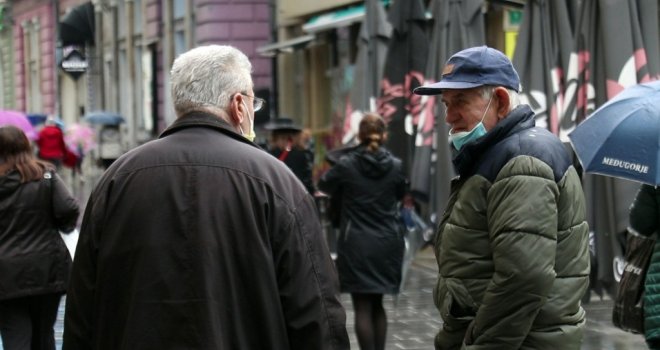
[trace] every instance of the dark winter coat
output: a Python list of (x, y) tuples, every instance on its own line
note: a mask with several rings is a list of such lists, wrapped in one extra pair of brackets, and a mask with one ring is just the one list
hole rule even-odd
[[(647, 341), (655, 342), (655, 344), (660, 343), (660, 244), (656, 241), (650, 263), (647, 272), (645, 283), (644, 306), (644, 315), (645, 321), (644, 325), (645, 337)], [(660, 189), (649, 185), (642, 185), (639, 190), (630, 210), (629, 219), (631, 229), (635, 232), (646, 236), (650, 236), (660, 231)]]
[(535, 127), (535, 115), (527, 105), (516, 108), (483, 137), (464, 146), (453, 160), (460, 177), (453, 181), (448, 205), (441, 221), (435, 243), (435, 250), (439, 268), (439, 278), (434, 297), (444, 323), (436, 339), (436, 349), (555, 349), (576, 350), (580, 349), (586, 314), (580, 304), (581, 298), (587, 289), (589, 272), (588, 230), (585, 202), (580, 180), (562, 143), (547, 130)]
[(319, 188), (331, 196), (341, 192), (341, 214), (340, 233), (337, 244), (337, 264), (342, 292), (359, 293), (393, 294), (399, 292), (404, 246), (401, 223), (398, 213), (398, 203), (404, 195), (406, 183), (401, 161), (382, 148), (374, 153), (369, 152), (362, 146), (351, 151), (322, 176), (318, 184)]
[(65, 292), (68, 283), (71, 260), (69, 253), (58, 231), (70, 231), (75, 227), (79, 213), (78, 205), (58, 175), (53, 172), (46, 172), (41, 180), (20, 183), (20, 173), (15, 170), (4, 176), (0, 176), (0, 300), (5, 300), (28, 296)]
[(106, 171), (90, 197), (83, 221), (66, 305), (64, 349), (219, 349), (345, 349), (349, 348), (344, 311), (339, 299), (336, 272), (325, 243), (312, 197), (284, 164), (235, 132), (229, 124), (212, 115), (193, 113), (176, 120), (160, 137), (123, 155)]
[[(315, 191), (313, 180), (313, 172), (314, 154), (310, 151), (294, 147), (286, 155), (283, 160), (282, 160), (303, 184), (309, 193), (313, 195)], [(279, 159), (281, 158), (283, 150), (275, 148), (269, 151), (273, 156)]]

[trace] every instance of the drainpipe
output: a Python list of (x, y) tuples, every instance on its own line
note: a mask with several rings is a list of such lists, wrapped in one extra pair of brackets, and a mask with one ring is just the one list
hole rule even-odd
[[(134, 42), (134, 7), (135, 5), (134, 0), (126, 0), (127, 24), (126, 39), (125, 37), (126, 47), (127, 62), (129, 85), (129, 89), (132, 90), (141, 88), (141, 85), (136, 85), (135, 77)], [(136, 103), (135, 94), (129, 93), (128, 99), (130, 116), (128, 116), (124, 116), (128, 119), (130, 117), (129, 122), (129, 135), (130, 143), (129, 148), (133, 148), (137, 146), (137, 128), (139, 124), (136, 117)]]
[[(94, 82), (93, 83), (90, 75), (88, 78), (88, 84), (89, 86), (88, 91), (92, 92), (88, 98), (89, 100), (89, 111), (97, 110), (103, 108), (105, 105), (105, 99), (103, 67), (104, 62), (103, 57), (103, 16), (101, 0), (93, 0), (94, 11), (95, 15), (95, 26), (94, 30), (95, 40), (95, 50), (96, 58), (94, 61), (95, 65), (94, 70), (97, 76), (96, 87), (93, 86)], [(96, 93), (96, 99), (94, 99), (94, 90)]]
[[(271, 71), (272, 79), (270, 95), (271, 99), (270, 108), (270, 119), (277, 119), (279, 115), (278, 111), (279, 105), (279, 96), (278, 65), (278, 54), (276, 51), (271, 60)], [(277, 11), (277, 0), (271, 0), (269, 4), (271, 8), (270, 15), (270, 21), (272, 42), (276, 43), (278, 40)]]
[(54, 93), (55, 97), (54, 106), (54, 114), (62, 118), (61, 107), (61, 99), (60, 76), (60, 72), (58, 62), (61, 61), (62, 55), (62, 51), (60, 37), (59, 23), (60, 19), (59, 10), (59, 0), (52, 0), (53, 18), (55, 19), (54, 24), (54, 39), (53, 43), (54, 47), (54, 65), (53, 69), (54, 87)]

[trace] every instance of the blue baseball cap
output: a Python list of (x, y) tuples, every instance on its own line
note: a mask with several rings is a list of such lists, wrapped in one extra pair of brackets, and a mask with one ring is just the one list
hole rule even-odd
[(437, 95), (442, 93), (442, 90), (451, 89), (467, 89), (486, 85), (503, 86), (519, 92), (520, 81), (517, 73), (508, 57), (498, 50), (485, 46), (479, 46), (466, 49), (459, 52), (450, 57), (443, 69), (441, 80), (435, 83), (415, 88), (412, 92), (418, 95)]

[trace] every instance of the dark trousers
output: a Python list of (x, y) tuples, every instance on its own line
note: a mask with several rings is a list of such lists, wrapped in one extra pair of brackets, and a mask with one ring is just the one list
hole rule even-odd
[(57, 312), (62, 294), (58, 293), (25, 297), (0, 301), (0, 334), (2, 338), (4, 350), (55, 350), (54, 329), (53, 329), (57, 316)]

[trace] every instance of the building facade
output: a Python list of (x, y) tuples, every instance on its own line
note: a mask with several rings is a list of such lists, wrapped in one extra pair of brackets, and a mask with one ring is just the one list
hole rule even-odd
[[(276, 0), (276, 40), (256, 49), (259, 53), (276, 61), (277, 70), (274, 75), (279, 107), (278, 115), (286, 116), (311, 129), (316, 141), (317, 164), (321, 172), (322, 160), (326, 150), (341, 146), (344, 132), (344, 124), (352, 88), (359, 78), (356, 69), (360, 46), (360, 30), (366, 19), (366, 4), (370, 1), (343, 0), (303, 1), (293, 0)], [(520, 12), (525, 0), (497, 1), (486, 0), (483, 4), (483, 13), (486, 25), (486, 44), (506, 52), (514, 52), (510, 45), (515, 41), (505, 41), (506, 35), (515, 34), (517, 27), (504, 24), (510, 11)], [(374, 0), (387, 11), (396, 0)], [(423, 0), (428, 10), (433, 3), (441, 0)], [(430, 27), (433, 20), (431, 13), (426, 11)]]
[(270, 41), (272, 4), (267, 0), (94, 0), (90, 2), (78, 0), (0, 0), (0, 109), (13, 109), (24, 112), (60, 116), (66, 124), (80, 122), (86, 114), (97, 110), (120, 114), (126, 120), (118, 127), (122, 151), (127, 150), (154, 138), (175, 119), (168, 90), (170, 66), (178, 55), (197, 45), (224, 44), (235, 46), (245, 52), (253, 62), (255, 89), (261, 97), (270, 99), (272, 69), (270, 59), (257, 55), (256, 48)]

